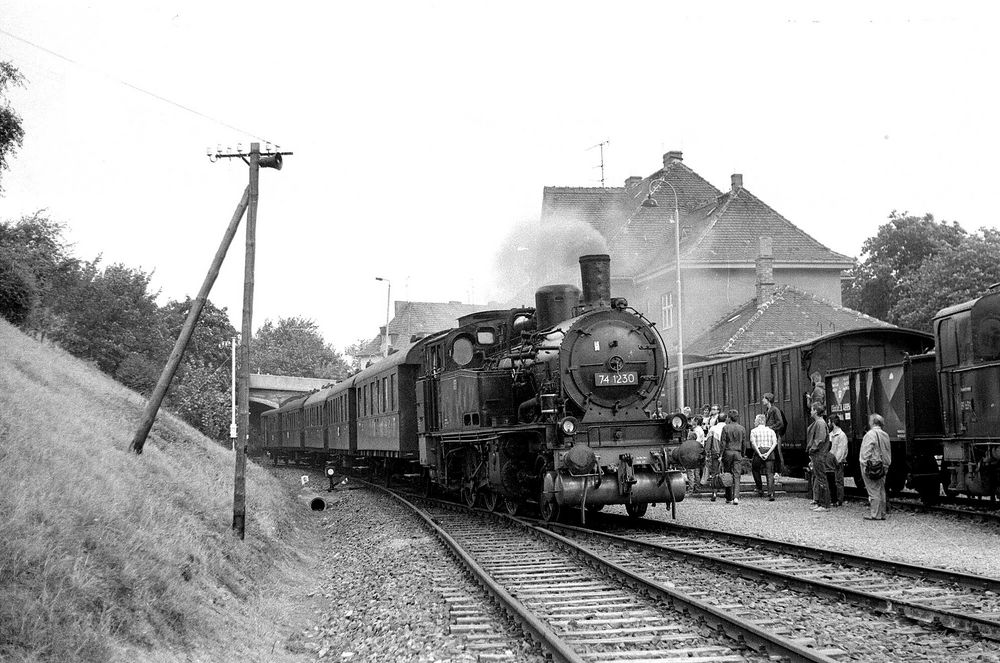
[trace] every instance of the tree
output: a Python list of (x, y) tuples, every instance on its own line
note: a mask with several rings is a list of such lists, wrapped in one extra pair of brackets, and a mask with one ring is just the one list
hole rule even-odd
[(365, 368), (365, 364), (368, 360), (364, 357), (360, 356), (368, 347), (373, 342), (369, 339), (359, 339), (354, 343), (347, 346), (344, 350), (344, 355), (350, 359), (349, 366), (351, 373), (359, 372)]
[(323, 339), (314, 321), (300, 317), (280, 318), (276, 324), (269, 320), (258, 330), (251, 345), (251, 370), (260, 373), (306, 377), (344, 379), (351, 370), (339, 353)]
[(226, 439), (229, 434), (230, 412), (229, 382), (230, 378), (228, 366), (211, 367), (195, 360), (186, 366), (183, 375), (176, 377), (169, 393), (169, 407), (186, 421), (210, 438), (217, 440)]
[(111, 265), (102, 270), (98, 270), (99, 258), (83, 264), (81, 276), (72, 291), (68, 293), (60, 311), (64, 324), (53, 332), (53, 339), (74, 355), (94, 361), (100, 369), (114, 376), (127, 355), (135, 353), (148, 357), (157, 357), (162, 351), (162, 338), (157, 329), (159, 311), (155, 301), (157, 293), (148, 291), (152, 274), (120, 264)]
[[(226, 309), (217, 307), (208, 299), (203, 307), (198, 323), (185, 351), (184, 363), (192, 363), (199, 362), (213, 368), (220, 365), (228, 365), (230, 361), (230, 340), (238, 334), (229, 319)], [(163, 341), (162, 362), (165, 362), (189, 314), (193, 300), (189, 297), (182, 301), (171, 300), (161, 308), (160, 334)]]
[[(6, 91), (13, 87), (22, 87), (24, 83), (24, 78), (16, 67), (5, 61), (0, 61), (0, 175), (9, 168), (8, 159), (22, 146), (24, 134), (21, 117), (12, 108), (6, 98)], [(2, 185), (0, 185), (0, 192), (2, 192)]]
[(900, 294), (891, 307), (889, 318), (901, 326), (930, 331), (933, 317), (940, 309), (981, 296), (990, 285), (1000, 282), (1000, 231), (985, 228), (972, 235), (966, 235), (956, 247), (948, 247), (923, 261), (919, 269), (910, 271), (899, 287)]
[(845, 305), (880, 319), (896, 322), (891, 311), (894, 302), (901, 297), (900, 285), (920, 268), (926, 259), (956, 247), (969, 235), (956, 223), (937, 222), (930, 213), (920, 217), (912, 216), (905, 212), (893, 211), (889, 217), (889, 222), (879, 227), (877, 234), (864, 242), (862, 249), (864, 260), (852, 270), (852, 280), (845, 289), (844, 298)]
[(80, 277), (80, 262), (70, 254), (70, 247), (63, 237), (65, 226), (45, 216), (42, 210), (31, 215), (23, 217), (17, 221), (0, 223), (0, 252), (6, 252), (11, 255), (22, 272), (30, 276), (36, 296), (31, 310), (23, 322), (23, 327), (43, 338), (54, 328), (60, 326), (59, 311), (71, 298)]

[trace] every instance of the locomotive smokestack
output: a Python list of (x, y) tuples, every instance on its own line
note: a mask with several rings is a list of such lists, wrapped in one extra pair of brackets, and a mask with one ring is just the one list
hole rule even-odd
[(583, 294), (581, 304), (591, 306), (610, 303), (611, 296), (610, 289), (610, 256), (606, 254), (580, 256), (581, 275)]

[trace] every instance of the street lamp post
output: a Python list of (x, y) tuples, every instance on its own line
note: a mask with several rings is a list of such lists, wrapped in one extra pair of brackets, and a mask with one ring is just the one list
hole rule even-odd
[(389, 313), (390, 315), (391, 293), (391, 282), (389, 279), (381, 277), (375, 277), (375, 280), (386, 283), (387, 287), (386, 319), (384, 330), (384, 344), (383, 355), (385, 358), (388, 354), (389, 348), (389, 340), (388, 327), (390, 320)]
[(678, 411), (682, 411), (684, 406), (684, 378), (682, 314), (681, 279), (679, 206), (677, 192), (673, 185), (661, 178), (650, 181), (648, 195), (641, 205), (648, 208), (659, 206), (653, 195), (662, 185), (668, 186), (673, 193), (674, 201), (675, 249), (676, 277), (676, 319), (678, 344), (677, 357), (677, 405)]

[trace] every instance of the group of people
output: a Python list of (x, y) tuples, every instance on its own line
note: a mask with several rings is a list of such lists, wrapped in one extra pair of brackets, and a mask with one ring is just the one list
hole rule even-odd
[(748, 432), (739, 421), (740, 415), (737, 409), (723, 410), (717, 405), (704, 405), (701, 415), (689, 417), (691, 431), (689, 438), (697, 441), (704, 450), (704, 461), (699, 475), (698, 469), (688, 469), (689, 485), (694, 492), (702, 486), (712, 491), (711, 500), (716, 501), (719, 488), (723, 489), (727, 504), (739, 505), (740, 487), (740, 477), (747, 450), (752, 449), (751, 469), (759, 496), (764, 496), (763, 480), (766, 476), (768, 500), (775, 501), (774, 491), (776, 467), (780, 470), (784, 465), (780, 442), (787, 425), (783, 414), (774, 404), (774, 394), (766, 393), (761, 401), (767, 412), (756, 416), (753, 428)]
[[(824, 405), (814, 402), (811, 407), (812, 421), (806, 434), (806, 450), (810, 460), (810, 468), (812, 472), (813, 511), (828, 511), (831, 505), (842, 506), (844, 495), (844, 472), (848, 451), (848, 438), (841, 428), (841, 420), (837, 414), (826, 419)], [(885, 480), (891, 460), (891, 447), (889, 435), (884, 431), (884, 419), (880, 414), (874, 413), (869, 416), (868, 430), (862, 440), (859, 456), (862, 477), (869, 497), (870, 513), (863, 518), (869, 520), (885, 520), (887, 500)]]
[[(756, 415), (753, 428), (748, 432), (739, 421), (739, 410), (724, 411), (717, 405), (705, 405), (700, 415), (692, 416), (688, 408), (690, 432), (687, 439), (696, 441), (702, 451), (703, 464), (687, 463), (689, 489), (695, 492), (702, 488), (711, 490), (711, 500), (716, 501), (719, 490), (723, 490), (727, 504), (739, 505), (741, 475), (745, 458), (750, 457), (751, 470), (757, 494), (775, 500), (775, 477), (785, 470), (781, 444), (788, 425), (784, 415), (774, 403), (774, 395), (766, 392), (761, 400), (766, 412)], [(823, 401), (814, 397), (811, 406), (812, 421), (806, 433), (806, 451), (810, 460), (813, 500), (809, 508), (816, 512), (826, 512), (834, 506), (842, 506), (844, 499), (844, 472), (848, 454), (848, 440), (837, 414), (827, 418)], [(879, 414), (869, 416), (869, 430), (862, 441), (859, 460), (871, 507), (865, 520), (884, 520), (886, 516), (885, 476), (891, 461), (890, 436), (883, 430), (884, 420)]]

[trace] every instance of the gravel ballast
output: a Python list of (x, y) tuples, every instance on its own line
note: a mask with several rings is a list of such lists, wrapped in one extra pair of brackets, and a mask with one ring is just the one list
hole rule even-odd
[[(1000, 578), (1000, 560), (995, 553), (999, 530), (995, 525), (943, 515), (893, 510), (885, 521), (866, 521), (867, 505), (847, 502), (826, 512), (811, 512), (809, 499), (792, 494), (781, 495), (772, 503), (744, 489), (739, 505), (726, 504), (721, 495), (716, 503), (703, 496), (689, 496), (677, 505), (676, 523), (762, 537), (858, 554)], [(648, 510), (644, 518), (671, 521), (669, 508), (659, 505)], [(624, 513), (624, 507), (610, 506), (608, 512)]]
[[(438, 661), (474, 662), (482, 660), (541, 661), (534, 646), (492, 602), (436, 537), (393, 498), (370, 490), (339, 489), (333, 493), (324, 492), (322, 478), (311, 473), (319, 494), (328, 500), (328, 509), (314, 514), (308, 524), (320, 544), (314, 589), (304, 597), (302, 611), (291, 619), (296, 625), (283, 647), (315, 660), (364, 662), (405, 661), (431, 662)], [(292, 481), (305, 472), (278, 471)]]

